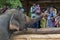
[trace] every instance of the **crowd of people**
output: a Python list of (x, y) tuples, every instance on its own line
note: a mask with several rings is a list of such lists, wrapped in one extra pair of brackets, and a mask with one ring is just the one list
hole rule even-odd
[[(30, 7), (30, 11), (29, 11), (31, 15), (30, 19), (26, 14), (24, 14), (24, 12), (25, 11), (23, 7), (19, 7), (18, 5), (17, 8), (10, 9), (7, 6), (5, 6), (0, 10), (0, 15), (2, 14), (4, 14), (4, 16), (2, 15), (2, 16), (0, 16), (0, 23), (1, 25), (0, 25), (0, 30), (1, 30), (0, 37), (1, 40), (8, 40), (11, 35), (14, 32), (15, 33), (15, 31), (22, 31), (23, 33), (26, 33), (24, 31), (27, 31), (27, 29), (29, 26), (33, 28), (55, 28), (56, 27), (57, 28), (57, 27), (60, 27), (60, 13), (56, 11), (58, 11), (55, 7), (51, 5), (51, 6), (49, 6), (46, 9), (43, 9), (43, 10), (41, 9), (40, 4), (35, 4), (34, 2), (33, 5)], [(45, 32), (42, 32), (42, 33), (45, 33)], [(12, 30), (10, 31), (10, 30)], [(33, 33), (35, 33), (33, 32)], [(5, 12), (6, 12), (6, 13)], [(4, 13), (5, 13), (5, 14)], [(28, 30), (29, 31), (29, 30)], [(45, 30), (46, 31), (46, 30)], [(53, 30), (52, 30), (53, 31)], [(57, 31), (57, 30), (56, 30)], [(9, 32), (8, 31), (9, 31)], [(20, 33), (20, 32), (19, 32)], [(53, 33), (54, 33), (54, 32)], [(7, 35), (6, 35), (7, 34)]]
[(60, 27), (60, 13), (58, 12), (56, 11), (58, 11), (53, 5), (49, 5), (47, 8), (42, 10), (39, 4), (36, 4), (34, 2), (30, 9), (31, 17), (32, 19), (37, 17), (41, 14), (43, 14), (43, 18), (37, 22), (33, 24), (32, 23), (33, 28), (49, 28)]
[[(33, 3), (33, 4), (30, 8), (31, 19), (33, 19), (40, 16), (42, 13), (43, 15), (42, 19), (31, 25), (33, 28), (49, 28), (60, 27), (60, 13), (58, 12), (56, 11), (58, 11), (53, 5), (49, 5), (47, 8), (42, 10), (39, 4), (37, 4)], [(7, 6), (4, 6), (1, 11), (1, 13), (3, 13), (8, 9)], [(25, 11), (23, 7), (20, 8), (21, 10), (20, 11), (24, 13), (24, 11)], [(17, 7), (18, 9), (19, 7), (18, 5)]]

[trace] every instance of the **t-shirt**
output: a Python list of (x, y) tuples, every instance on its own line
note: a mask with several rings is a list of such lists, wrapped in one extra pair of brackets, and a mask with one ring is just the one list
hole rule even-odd
[(36, 13), (36, 7), (32, 6), (30, 10), (30, 12), (35, 13)]
[(36, 13), (40, 13), (41, 9), (40, 11), (40, 7), (36, 6)]

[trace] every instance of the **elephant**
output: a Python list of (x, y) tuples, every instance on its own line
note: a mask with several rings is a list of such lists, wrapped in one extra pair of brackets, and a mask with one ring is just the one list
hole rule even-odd
[(14, 13), (11, 18), (10, 23), (11, 30), (13, 28), (14, 29), (18, 29), (16, 30), (22, 31), (27, 30), (28, 26), (29, 28), (30, 26), (31, 25), (38, 21), (42, 18), (43, 14), (40, 15), (40, 16), (33, 19), (30, 18), (25, 14), (18, 10), (14, 10), (14, 12), (12, 13)]
[(12, 11), (14, 10), (7, 10), (6, 12), (0, 15), (0, 40), (10, 40), (10, 34), (9, 25), (12, 14)]
[[(14, 9), (9, 9), (11, 10), (7, 10), (4, 14), (0, 15), (0, 40), (9, 40), (10, 34), (10, 30), (9, 32), (10, 28), (11, 30), (17, 29), (15, 30), (20, 31), (28, 28), (27, 27), (26, 25), (28, 25), (32, 24), (37, 21), (41, 19), (42, 17), (42, 15), (37, 18), (33, 19), (31, 19), (27, 16), (24, 14), (19, 12), (18, 10)], [(12, 25), (13, 25), (14, 26), (12, 26)], [(11, 28), (12, 27), (12, 29)]]
[(11, 16), (11, 14), (3, 14), (1, 15), (0, 16), (0, 40), (9, 40), (9, 34), (8, 29), (9, 23)]

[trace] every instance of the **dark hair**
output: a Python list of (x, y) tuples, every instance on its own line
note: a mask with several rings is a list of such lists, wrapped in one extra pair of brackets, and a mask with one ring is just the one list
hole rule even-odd
[(43, 14), (45, 11), (45, 9), (43, 9), (42, 12)]

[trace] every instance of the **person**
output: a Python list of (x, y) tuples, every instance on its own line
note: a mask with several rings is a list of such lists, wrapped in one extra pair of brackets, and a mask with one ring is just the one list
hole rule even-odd
[(50, 9), (49, 5), (45, 11), (46, 14), (48, 14), (50, 10)]
[(55, 23), (57, 28), (60, 27), (60, 15), (59, 13), (56, 17), (56, 23)]
[[(36, 7), (36, 17), (40, 16), (41, 12), (41, 9), (39, 4), (37, 4)], [(40, 25), (40, 19), (37, 23), (37, 28), (41, 28)]]
[(51, 10), (52, 16), (51, 18), (53, 19), (51, 19), (54, 26), (55, 27), (58, 25), (55, 25), (56, 21), (57, 11), (54, 7), (55, 6), (51, 6), (50, 10), (51, 8), (50, 12)]
[[(31, 19), (37, 18), (36, 17), (36, 4), (34, 2), (32, 7), (31, 5), (30, 11), (31, 13)], [(35, 24), (32, 24), (33, 28), (36, 28), (37, 27), (37, 23), (33, 23)]]
[(36, 4), (34, 2), (32, 7), (31, 5), (30, 11), (32, 14), (31, 13), (31, 18), (35, 18), (36, 16)]
[(24, 7), (19, 7), (20, 10), (23, 14), (25, 10), (24, 11)]
[(41, 12), (41, 9), (39, 4), (37, 4), (36, 7), (36, 12), (38, 16)]
[(46, 28), (46, 12), (45, 14), (44, 9), (42, 12), (43, 16), (41, 20), (39, 21), (41, 21), (40, 24), (41, 28)]
[(48, 12), (46, 12), (48, 17), (47, 18), (47, 26), (45, 27), (49, 28), (53, 28), (54, 26), (53, 22), (52, 21), (52, 20), (54, 16), (53, 14), (54, 14), (52, 10), (54, 9), (51, 7), (49, 7), (47, 11)]
[(57, 27), (56, 22), (57, 10), (54, 6), (53, 8), (53, 11), (54, 15), (53, 13), (54, 17), (54, 22), (53, 22), (55, 27)]

